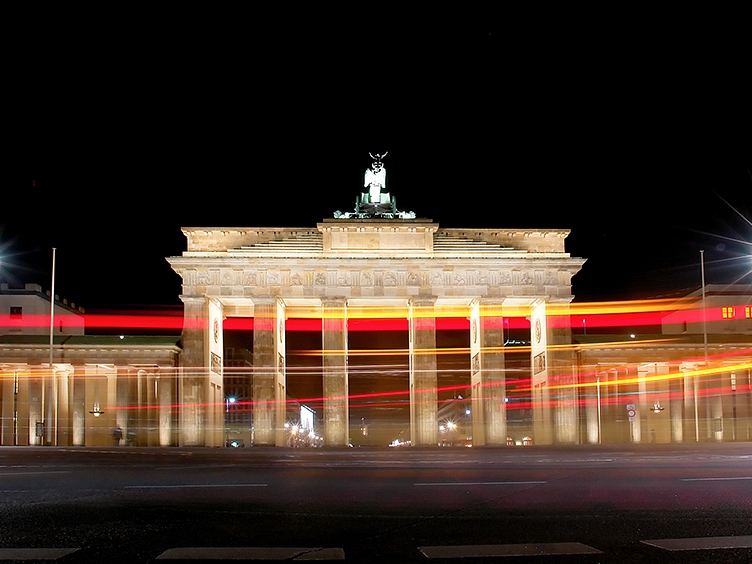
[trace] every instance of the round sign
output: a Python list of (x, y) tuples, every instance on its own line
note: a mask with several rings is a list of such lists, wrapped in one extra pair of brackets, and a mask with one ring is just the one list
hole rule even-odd
[(631, 409), (627, 411), (629, 417), (634, 417), (636, 414), (635, 410)]

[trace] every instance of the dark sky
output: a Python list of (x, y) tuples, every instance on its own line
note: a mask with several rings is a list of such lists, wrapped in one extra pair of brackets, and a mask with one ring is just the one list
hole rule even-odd
[(699, 250), (705, 249), (708, 283), (751, 282), (752, 200), (748, 64), (733, 33), (668, 32), (659, 26), (567, 26), (509, 17), (494, 27), (485, 22), (458, 30), (425, 25), (395, 30), (382, 20), (328, 28), (228, 13), (197, 13), (143, 19), (127, 13), (100, 26), (55, 27), (54, 19), (29, 27), (24, 60), (9, 71), (19, 73), (11, 110), (22, 125), (4, 165), (0, 206), (0, 282), (50, 284), (51, 247), (57, 247), (56, 293), (90, 310), (179, 304), (180, 281), (164, 259), (186, 249), (180, 226), (313, 226), (336, 210), (351, 211), (372, 153), (390, 152), (385, 160), (389, 189), (400, 207), (448, 227), (571, 228), (566, 250), (588, 260), (573, 286), (577, 301), (627, 299), (695, 290), (700, 285)]

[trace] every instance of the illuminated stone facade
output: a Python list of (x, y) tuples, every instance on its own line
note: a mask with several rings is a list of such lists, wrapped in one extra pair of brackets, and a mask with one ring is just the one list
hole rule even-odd
[(731, 285), (711, 285), (665, 304), (666, 313), (661, 316), (661, 332), (652, 334), (603, 335), (593, 331), (574, 334), (581, 400), (584, 410), (581, 443), (658, 443), (752, 441), (752, 285), (735, 284)]
[[(34, 283), (18, 289), (0, 284), (0, 446), (54, 445), (59, 446), (111, 446), (115, 444), (147, 446), (174, 446), (178, 444), (176, 397), (181, 350), (178, 336), (86, 335), (84, 331), (85, 318), (83, 309), (55, 296), (55, 316), (50, 324), (50, 296)], [(116, 427), (121, 430), (121, 438), (115, 442), (113, 431)]]
[[(311, 228), (184, 228), (188, 250), (167, 260), (183, 281), (184, 322), (181, 397), (180, 445), (222, 445), (223, 394), (222, 325), (227, 317), (254, 317), (253, 368), (254, 444), (285, 445), (283, 406), (286, 398), (285, 319), (305, 315), (322, 319), (324, 414), (324, 443), (329, 446), (347, 446), (349, 427), (346, 319), (350, 313), (388, 308), (403, 312), (409, 324), (410, 433), (413, 446), (437, 445), (436, 318), (440, 316), (470, 317), (471, 388), (474, 405), (473, 444), (506, 444), (507, 436), (504, 399), (505, 374), (501, 319), (508, 315), (531, 316), (535, 440), (539, 443), (573, 443), (578, 441), (577, 387), (566, 385), (575, 375), (573, 352), (555, 345), (571, 343), (569, 324), (548, 324), (550, 307), (564, 317), (572, 298), (571, 281), (585, 260), (571, 257), (565, 250), (566, 230), (479, 229), (447, 229), (427, 219), (328, 219)], [(554, 378), (557, 390), (555, 401), (550, 390)]]

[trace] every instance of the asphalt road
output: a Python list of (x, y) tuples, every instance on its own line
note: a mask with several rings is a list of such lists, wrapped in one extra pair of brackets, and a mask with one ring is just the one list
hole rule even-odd
[(752, 563), (752, 443), (672, 445), (402, 449), (293, 449), (259, 448), (225, 449), (0, 447), (0, 562), (34, 561), (126, 563), (277, 560), (410, 563), (487, 562), (586, 563)]

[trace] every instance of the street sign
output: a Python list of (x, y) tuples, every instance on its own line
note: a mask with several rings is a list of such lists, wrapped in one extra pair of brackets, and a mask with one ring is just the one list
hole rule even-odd
[(636, 413), (637, 412), (633, 409), (629, 409), (628, 411), (628, 415), (630, 418), (630, 419), (635, 417)]

